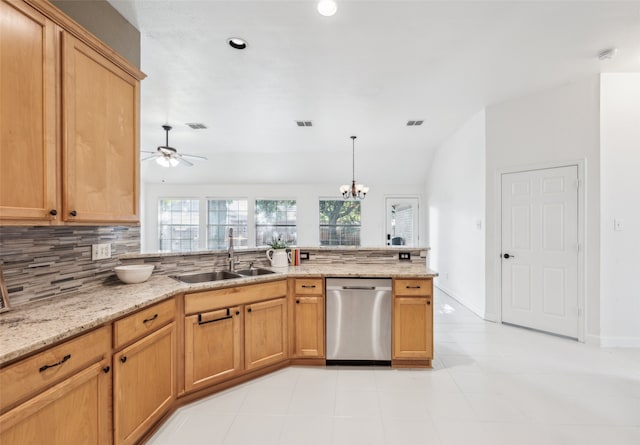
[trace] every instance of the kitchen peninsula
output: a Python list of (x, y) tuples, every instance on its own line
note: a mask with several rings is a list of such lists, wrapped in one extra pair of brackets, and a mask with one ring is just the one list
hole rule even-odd
[[(426, 267), (426, 258), (415, 252), (416, 262), (399, 262), (396, 249), (346, 249), (351, 261), (338, 263), (310, 261), (300, 266), (284, 268), (272, 274), (193, 284), (182, 283), (168, 276), (177, 259), (213, 254), (176, 255), (147, 254), (123, 256), (124, 263), (156, 262), (157, 272), (144, 284), (123, 285), (112, 276), (101, 286), (20, 306), (0, 317), (0, 385), (3, 389), (0, 423), (2, 434), (25, 434), (38, 416), (58, 403), (69, 403), (77, 396), (95, 401), (85, 407), (90, 418), (81, 422), (95, 426), (94, 433), (105, 438), (113, 436), (114, 443), (137, 443), (149, 434), (176, 408), (207, 395), (292, 364), (325, 365), (325, 298), (324, 281), (326, 277), (381, 277), (393, 279), (392, 323), (393, 327), (392, 366), (430, 367), (433, 356), (432, 279), (437, 274)], [(264, 248), (239, 252), (242, 261), (264, 255)], [(374, 257), (376, 252), (392, 253), (393, 259)], [(219, 251), (211, 261), (217, 264), (226, 256)], [(142, 385), (138, 375), (150, 376)], [(329, 255), (332, 249), (318, 249)]]

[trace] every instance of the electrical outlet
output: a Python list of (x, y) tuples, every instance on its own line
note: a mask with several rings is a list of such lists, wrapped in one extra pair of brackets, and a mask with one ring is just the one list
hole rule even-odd
[(103, 259), (107, 259), (111, 258), (111, 244), (107, 243), (103, 244), (92, 244), (92, 261)]
[(309, 252), (300, 252), (300, 260), (309, 260)]
[(402, 260), (407, 261), (411, 259), (411, 253), (409, 252), (399, 252), (399, 260)]

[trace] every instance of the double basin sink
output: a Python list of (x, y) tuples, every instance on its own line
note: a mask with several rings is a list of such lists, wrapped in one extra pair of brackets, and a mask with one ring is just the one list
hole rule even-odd
[(223, 270), (210, 272), (185, 274), (170, 276), (179, 281), (192, 284), (195, 283), (211, 282), (255, 276), (272, 274), (276, 273), (268, 269), (256, 268), (252, 268), (248, 269), (240, 270), (233, 272)]

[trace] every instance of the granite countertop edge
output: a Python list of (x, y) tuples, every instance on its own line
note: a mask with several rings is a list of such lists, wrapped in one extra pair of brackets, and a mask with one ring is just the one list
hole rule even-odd
[(437, 272), (427, 269), (424, 265), (372, 264), (362, 264), (350, 265), (341, 264), (337, 265), (307, 265), (282, 268), (268, 268), (278, 273), (223, 281), (192, 284), (182, 283), (166, 276), (154, 275), (144, 283), (127, 285), (115, 280), (107, 280), (104, 285), (72, 294), (58, 296), (16, 307), (10, 311), (0, 314), (0, 367), (8, 364), (50, 346), (116, 320), (143, 308), (185, 292), (194, 292), (270, 281), (292, 277), (371, 277), (426, 278), (438, 276)]

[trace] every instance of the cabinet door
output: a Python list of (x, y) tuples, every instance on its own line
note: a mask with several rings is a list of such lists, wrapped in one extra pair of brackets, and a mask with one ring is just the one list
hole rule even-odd
[(241, 307), (237, 306), (190, 316), (185, 319), (185, 387), (187, 391), (207, 386), (234, 376), (242, 371), (242, 347), (241, 338), (242, 316)]
[(115, 438), (116, 444), (133, 444), (169, 409), (175, 397), (176, 391), (175, 368), (176, 346), (176, 334), (175, 321), (137, 342), (114, 355), (114, 382)]
[(393, 305), (393, 358), (418, 359), (431, 359), (433, 356), (433, 311), (431, 298), (417, 297), (395, 297)]
[(295, 348), (294, 353), (296, 357), (305, 357), (324, 358), (324, 353), (325, 340), (324, 327), (325, 323), (324, 316), (324, 298), (319, 296), (303, 296), (297, 295), (295, 298), (294, 321), (295, 329)]
[(84, 444), (111, 444), (111, 377), (106, 359), (85, 369), (44, 392), (0, 416), (0, 444), (51, 444), (55, 445)]
[(287, 327), (286, 298), (278, 298), (271, 300), (247, 305), (245, 311), (245, 369), (250, 370), (275, 363), (287, 358)]
[(56, 206), (56, 118), (55, 25), (22, 2), (0, 0), (0, 219), (7, 220), (21, 219), (47, 221), (55, 218), (52, 214), (60, 211)]
[(63, 163), (64, 172), (63, 191), (63, 217), (65, 221), (92, 222), (138, 222), (138, 182), (139, 166), (138, 133), (139, 82), (134, 78), (70, 35), (63, 33), (63, 93), (62, 97), (64, 114)]

